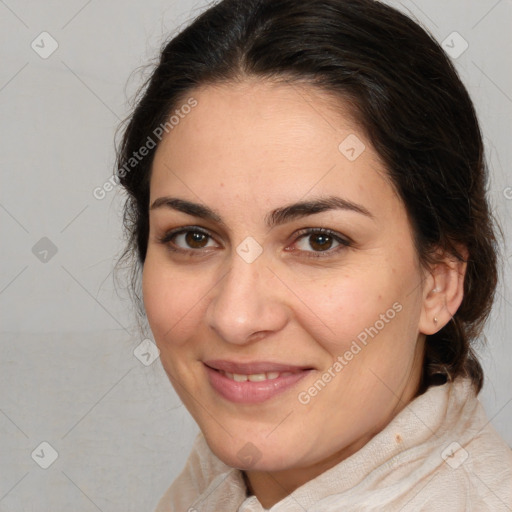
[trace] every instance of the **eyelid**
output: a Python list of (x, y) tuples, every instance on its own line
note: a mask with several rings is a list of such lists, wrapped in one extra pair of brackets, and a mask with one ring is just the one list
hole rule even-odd
[(216, 238), (212, 236), (211, 232), (199, 226), (190, 225), (192, 226), (183, 226), (165, 232), (162, 236), (158, 238), (161, 243), (168, 243), (174, 236), (185, 233), (190, 232), (198, 232), (210, 237), (214, 240)]

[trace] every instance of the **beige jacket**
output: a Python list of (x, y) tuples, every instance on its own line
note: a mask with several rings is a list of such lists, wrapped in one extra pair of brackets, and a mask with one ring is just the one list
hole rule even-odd
[[(469, 380), (459, 379), (452, 383), (430, 388), (412, 402), (358, 452), (299, 488), (271, 508), (270, 512), (366, 512), (370, 511), (415, 512), (421, 511), (430, 512), (489, 512), (512, 511), (512, 452), (492, 426), (474, 393)], [(200, 432), (185, 467), (162, 498), (155, 512), (266, 512), (255, 496), (246, 497), (246, 489), (241, 472), (224, 464), (211, 451)]]

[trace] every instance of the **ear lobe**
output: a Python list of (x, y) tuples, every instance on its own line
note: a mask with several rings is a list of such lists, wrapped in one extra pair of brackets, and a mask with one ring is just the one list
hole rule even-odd
[(459, 307), (462, 301), (464, 293), (464, 279), (467, 266), (467, 250), (461, 251), (465, 260), (461, 261), (452, 255), (446, 255), (435, 264), (431, 268), (424, 282), (424, 292), (422, 309), (418, 328), (421, 333), (428, 335), (435, 334), (449, 322)]

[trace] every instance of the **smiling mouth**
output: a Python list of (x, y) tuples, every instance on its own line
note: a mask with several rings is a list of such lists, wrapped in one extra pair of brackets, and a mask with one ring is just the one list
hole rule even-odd
[(223, 360), (203, 362), (209, 382), (213, 389), (224, 398), (234, 403), (261, 403), (272, 398), (293, 387), (311, 372), (314, 368), (287, 365), (278, 363), (264, 362), (240, 363)]

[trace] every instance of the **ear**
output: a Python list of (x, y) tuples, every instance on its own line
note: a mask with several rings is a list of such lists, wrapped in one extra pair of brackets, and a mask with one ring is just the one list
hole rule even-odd
[(425, 278), (423, 284), (423, 303), (418, 327), (420, 332), (426, 335), (430, 335), (439, 331), (450, 321), (462, 302), (464, 291), (464, 281), (467, 265), (468, 250), (458, 247), (459, 253), (463, 256), (464, 261), (459, 260), (452, 254), (446, 254), (438, 255), (437, 263), (433, 264), (425, 273)]

